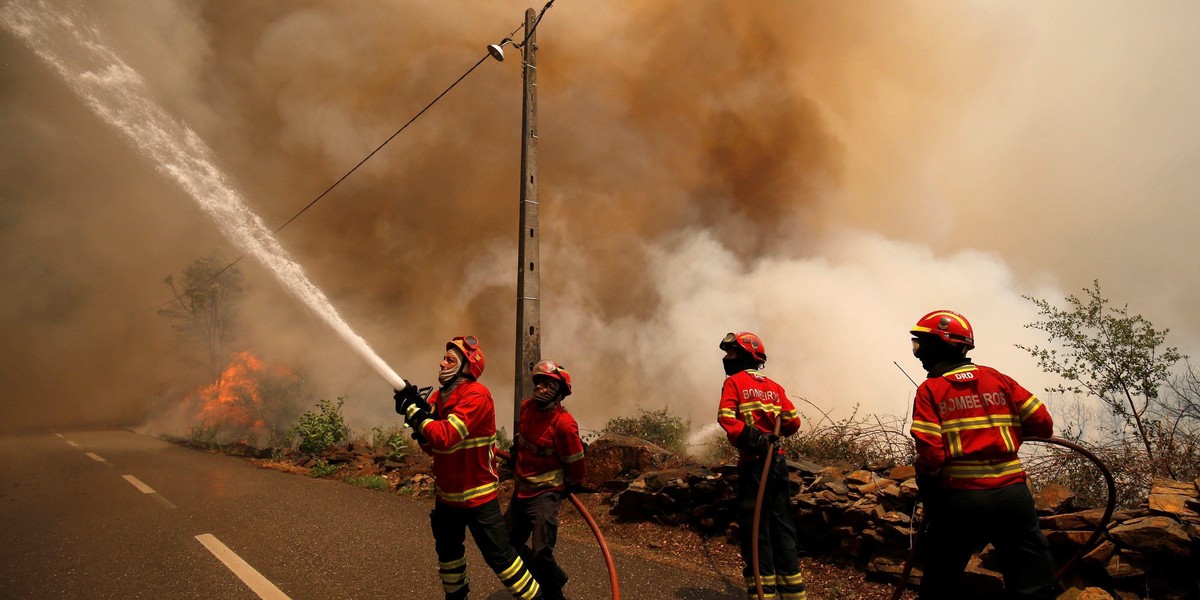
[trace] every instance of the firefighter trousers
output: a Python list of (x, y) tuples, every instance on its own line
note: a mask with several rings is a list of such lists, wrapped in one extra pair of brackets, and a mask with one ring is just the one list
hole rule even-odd
[(498, 501), (493, 499), (481, 505), (468, 508), (451, 507), (438, 501), (430, 515), (431, 526), (439, 563), (439, 573), (447, 600), (465, 600), (469, 593), (469, 580), (466, 574), (465, 538), (468, 528), (485, 561), (513, 596), (522, 600), (541, 600), (540, 586), (526, 567), (523, 560), (509, 543)]
[(921, 600), (938, 600), (964, 597), (962, 588), (965, 568), (971, 556), (989, 543), (993, 544), (1000, 563), (1007, 597), (1017, 599), (1052, 599), (1058, 596), (1054, 562), (1046, 537), (1040, 529), (1032, 495), (1026, 483), (1022, 482), (996, 489), (986, 490), (941, 489), (927, 505), (928, 527), (920, 544), (923, 569), (920, 591)]
[(562, 494), (555, 491), (547, 491), (533, 497), (525, 498), (514, 496), (505, 515), (510, 543), (522, 558), (541, 586), (545, 600), (557, 600), (563, 598), (562, 591), (568, 580), (568, 576), (557, 563), (554, 554), (557, 536), (559, 512)]
[[(760, 576), (764, 597), (785, 600), (806, 600), (805, 586), (799, 567), (796, 531), (791, 510), (786, 461), (783, 456), (774, 456), (764, 496), (759, 526), (758, 555)], [(763, 466), (762, 461), (748, 461), (738, 466), (738, 516), (741, 554), (745, 564), (743, 572), (749, 598), (758, 598), (752, 560), (753, 538), (753, 517)]]

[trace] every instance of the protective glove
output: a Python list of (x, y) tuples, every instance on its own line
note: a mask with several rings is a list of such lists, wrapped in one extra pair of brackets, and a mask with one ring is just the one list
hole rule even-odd
[(432, 386), (418, 389), (415, 385), (404, 379), (405, 384), (404, 388), (394, 392), (395, 408), (396, 412), (407, 419), (414, 408), (422, 409), (427, 413), (431, 411), (426, 399), (432, 390)]
[(414, 432), (421, 432), (423, 424), (428, 421), (433, 419), (426, 403), (423, 407), (415, 403), (408, 407), (405, 417), (405, 421), (408, 426), (412, 428)]
[(746, 426), (739, 435), (735, 444), (737, 447), (748, 450), (754, 450), (762, 452), (766, 452), (768, 445), (772, 443), (772, 438), (777, 441), (779, 437), (772, 434), (765, 434), (753, 426)]

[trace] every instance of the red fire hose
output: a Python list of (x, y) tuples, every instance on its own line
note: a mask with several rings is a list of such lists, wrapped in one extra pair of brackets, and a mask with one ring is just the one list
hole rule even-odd
[[(758, 551), (759, 537), (759, 528), (764, 497), (767, 483), (774, 457), (775, 443), (770, 443), (767, 448), (764, 464), (756, 499), (755, 509), (752, 522), (752, 537), (751, 562), (754, 575), (755, 587), (759, 600), (765, 600), (765, 595), (762, 588)], [(774, 427), (774, 435), (779, 436), (782, 419), (777, 416)]]
[(577, 497), (574, 493), (569, 493), (568, 498), (579, 513), (584, 519), (588, 525), (597, 541), (603, 556), (609, 576), (610, 587), (613, 600), (620, 600), (619, 584), (616, 569), (610, 552), (603, 535), (599, 527), (587, 509)]
[[(1056, 578), (1061, 579), (1093, 546), (1103, 534), (1115, 508), (1116, 502), (1116, 488), (1114, 478), (1105, 464), (1093, 453), (1079, 444), (1055, 437), (1049, 438), (1024, 438), (1028, 442), (1036, 442), (1065, 447), (1078, 453), (1094, 463), (1104, 477), (1108, 490), (1106, 507), (1102, 517), (1098, 522), (1092, 534), (1076, 553), (1056, 571)], [(925, 530), (929, 521), (927, 514), (922, 520), (921, 527), (915, 537), (891, 600), (899, 600), (911, 571), (917, 550), (917, 544)]]
[[(619, 582), (615, 565), (605, 539), (598, 525), (588, 510), (575, 494), (568, 492), (567, 497), (578, 512), (585, 521), (596, 539), (601, 551), (608, 571), (612, 600), (620, 600)], [(497, 447), (496, 455), (503, 459), (510, 459), (512, 454)]]

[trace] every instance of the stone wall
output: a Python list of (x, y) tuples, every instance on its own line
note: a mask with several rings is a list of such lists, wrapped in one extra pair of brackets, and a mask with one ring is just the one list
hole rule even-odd
[[(809, 555), (859, 567), (878, 580), (898, 580), (921, 516), (912, 466), (870, 465), (866, 468), (820, 465), (804, 461), (789, 461), (793, 508), (804, 551)], [(1062, 576), (1066, 598), (1200, 598), (1200, 480), (1188, 482), (1157, 479), (1144, 504), (1136, 509), (1116, 511), (1099, 541)], [(595, 487), (611, 490), (612, 515), (623, 521), (646, 521), (675, 526), (687, 526), (705, 535), (727, 535), (731, 542), (737, 539), (735, 490), (737, 476), (734, 464), (708, 466), (684, 463), (672, 468), (662, 468), (673, 462), (665, 453), (646, 449), (644, 440), (624, 448), (626, 441), (598, 440), (600, 451), (595, 458), (607, 465), (603, 473), (623, 473), (622, 477), (593, 482)], [(1100, 509), (1075, 510), (1073, 493), (1062, 486), (1048, 486), (1035, 494), (1041, 523), (1060, 567), (1078, 553), (1091, 536), (1104, 511)], [(994, 554), (989, 546), (967, 567), (976, 600), (1002, 596), (1002, 585)], [(619, 456), (641, 456), (639, 464), (623, 464)], [(910, 584), (920, 580), (919, 563), (910, 575)], [(589, 448), (589, 462), (595, 452)]]

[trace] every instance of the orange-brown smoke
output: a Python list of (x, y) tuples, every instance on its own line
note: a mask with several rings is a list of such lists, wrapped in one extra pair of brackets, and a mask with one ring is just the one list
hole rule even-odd
[[(1200, 10), (1186, 2), (1136, 9), (1116, 2), (1040, 5), (671, 1), (665, 2), (558, 0), (537, 29), (543, 350), (577, 374), (576, 411), (587, 428), (615, 414), (667, 405), (703, 424), (711, 419), (721, 375), (717, 342), (727, 330), (756, 329), (773, 349), (769, 372), (794, 394), (824, 405), (903, 413), (908, 384), (890, 362), (905, 364), (909, 322), (933, 307), (955, 308), (974, 318), (984, 340), (979, 357), (1034, 370), (1010, 344), (1041, 342), (1020, 326), (1034, 317), (1022, 293), (1057, 299), (1099, 277), (1114, 299), (1178, 332), (1185, 347), (1200, 335), (1200, 321), (1190, 306), (1200, 282), (1166, 273), (1195, 271), (1200, 119), (1192, 107), (1200, 79), (1189, 66)], [(2, 31), (0, 225), (5, 402), (11, 426), (138, 422), (164, 397), (194, 387), (200, 369), (153, 308), (170, 298), (161, 279), (215, 249), (230, 261), (239, 255), (189, 201), (95, 117), (10, 32)], [(523, 21), (526, 4), (503, 2), (169, 2), (88, 2), (83, 14), (151, 87), (158, 103), (198, 132), (267, 224), (280, 225), (369, 153)], [(365, 165), (279, 235), (355, 328), (403, 376), (428, 385), (446, 338), (470, 332), (483, 338), (501, 423), (511, 415), (521, 112), (520, 52), (509, 45), (505, 62), (487, 61)], [(361, 424), (393, 419), (385, 385), (253, 264), (242, 265), (253, 288), (243, 308), (241, 347), (308, 370), (326, 398), (349, 393), (346, 411)]]

